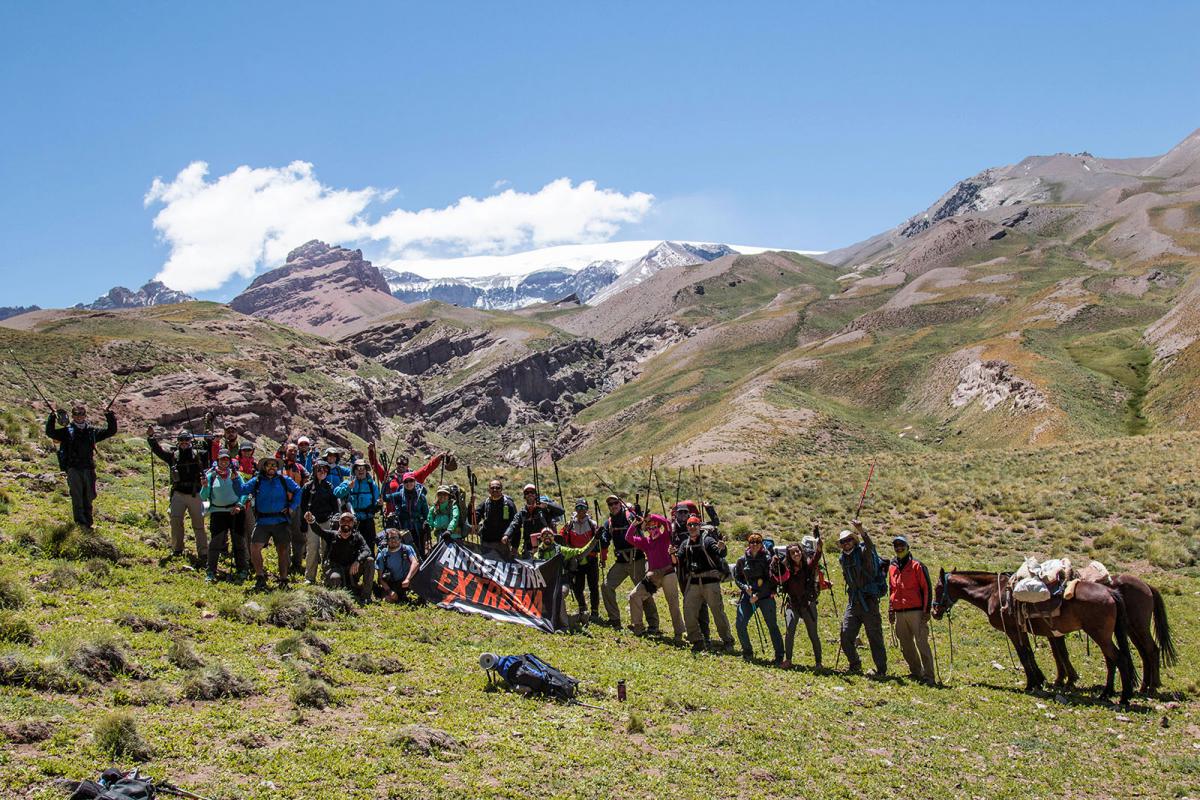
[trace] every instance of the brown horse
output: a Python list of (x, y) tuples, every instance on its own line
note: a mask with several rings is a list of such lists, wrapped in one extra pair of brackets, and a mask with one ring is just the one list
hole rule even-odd
[[(1135, 675), (1129, 643), (1127, 613), (1122, 595), (1100, 584), (1083, 582), (1077, 586), (1074, 599), (1063, 601), (1058, 615), (1051, 618), (1033, 618), (1025, 621), (1032, 635), (1049, 636), (1053, 633), (1064, 634), (1081, 630), (1096, 642), (1105, 658), (1107, 669), (1107, 681), (1101, 696), (1107, 700), (1114, 692), (1115, 672), (1120, 671), (1122, 683), (1120, 705), (1127, 705), (1133, 692)], [(1018, 619), (1015, 603), (1004, 600), (1002, 589), (1009, 576), (1005, 573), (970, 571), (947, 573), (941, 569), (932, 607), (933, 617), (940, 619), (958, 600), (963, 599), (984, 611), (993, 627), (1007, 635), (1016, 650), (1026, 675), (1026, 691), (1040, 689), (1046, 680), (1035, 659), (1028, 632)]]
[[(1142, 660), (1142, 676), (1141, 693), (1148, 695), (1160, 689), (1162, 668), (1172, 666), (1178, 661), (1162, 595), (1158, 590), (1139, 578), (1131, 575), (1118, 575), (1112, 579), (1111, 588), (1120, 594), (1125, 603), (1129, 621), (1129, 635)], [(1071, 664), (1065, 641), (1062, 637), (1050, 636), (1050, 648), (1056, 663), (1057, 674), (1056, 685), (1073, 686), (1078, 679), (1078, 674)]]

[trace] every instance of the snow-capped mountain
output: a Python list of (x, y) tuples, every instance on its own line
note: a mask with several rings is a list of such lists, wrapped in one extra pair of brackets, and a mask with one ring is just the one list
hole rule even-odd
[(380, 268), (394, 296), (407, 302), (431, 300), (476, 308), (508, 310), (543, 302), (552, 302), (575, 294), (581, 302), (595, 304), (665, 268), (702, 263), (730, 254), (763, 252), (766, 248), (704, 243), (637, 241), (551, 247), (513, 255), (393, 261), (388, 267)]

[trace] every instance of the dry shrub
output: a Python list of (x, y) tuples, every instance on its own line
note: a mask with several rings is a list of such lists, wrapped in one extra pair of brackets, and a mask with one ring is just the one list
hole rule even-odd
[(196, 651), (194, 643), (183, 637), (175, 637), (169, 647), (167, 656), (170, 662), (181, 669), (188, 670), (198, 669), (205, 664), (203, 657)]
[(342, 664), (349, 669), (366, 674), (395, 674), (407, 671), (407, 667), (399, 659), (389, 656), (376, 656), (365, 653), (356, 653), (343, 656)]
[(424, 755), (432, 755), (441, 751), (460, 752), (465, 749), (463, 743), (444, 731), (421, 725), (412, 725), (402, 729), (392, 738), (392, 744), (410, 752), (415, 752)]
[(82, 688), (82, 681), (68, 672), (58, 658), (50, 657), (35, 659), (20, 653), (0, 654), (0, 685), (23, 687), (39, 691), (53, 691), (62, 692), (77, 691)]
[(106, 682), (118, 675), (125, 675), (135, 678), (145, 678), (145, 673), (132, 659), (125, 650), (125, 645), (115, 637), (101, 635), (90, 639), (76, 641), (68, 645), (65, 659), (67, 666), (85, 677), (98, 682)]
[(15, 613), (7, 612), (0, 612), (0, 641), (22, 644), (32, 644), (35, 640), (35, 628), (29, 620)]
[(238, 698), (251, 695), (254, 691), (253, 682), (248, 678), (235, 674), (225, 664), (215, 664), (195, 671), (186, 679), (183, 689), (184, 697), (194, 700), (214, 700), (224, 698)]

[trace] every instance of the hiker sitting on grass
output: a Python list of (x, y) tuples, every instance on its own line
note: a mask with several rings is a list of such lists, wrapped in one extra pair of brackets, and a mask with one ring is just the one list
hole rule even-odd
[(386, 548), (380, 550), (375, 563), (377, 585), (382, 597), (388, 602), (396, 603), (407, 599), (411, 581), (418, 568), (418, 561), (414, 547), (402, 542), (402, 532), (394, 528), (390, 528), (385, 531), (386, 539)]
[(88, 424), (86, 408), (82, 401), (77, 400), (72, 403), (70, 423), (65, 410), (59, 409), (48, 416), (45, 427), (45, 435), (59, 443), (59, 467), (65, 471), (72, 504), (74, 522), (89, 530), (93, 527), (93, 504), (96, 494), (95, 449), (97, 443), (117, 434), (117, 423), (115, 415), (110, 409), (105, 411), (106, 425), (105, 429), (98, 429)]
[(355, 530), (355, 514), (345, 511), (339, 517), (337, 530), (332, 532), (327, 530), (317, 522), (315, 517), (310, 511), (303, 519), (327, 544), (326, 560), (323, 566), (323, 575), (326, 586), (330, 588), (344, 588), (356, 595), (360, 604), (368, 603), (371, 593), (374, 564), (369, 546), (363, 536)]

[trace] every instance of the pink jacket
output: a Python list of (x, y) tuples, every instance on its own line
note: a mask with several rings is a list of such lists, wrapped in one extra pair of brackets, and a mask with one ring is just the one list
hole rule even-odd
[(643, 523), (647, 528), (658, 526), (660, 533), (652, 539), (638, 533), (640, 526), (636, 524), (631, 524), (626, 534), (626, 542), (645, 552), (647, 556), (647, 568), (652, 571), (664, 569), (673, 565), (669, 550), (671, 542), (670, 529), (670, 522), (663, 516), (655, 514), (648, 514)]

